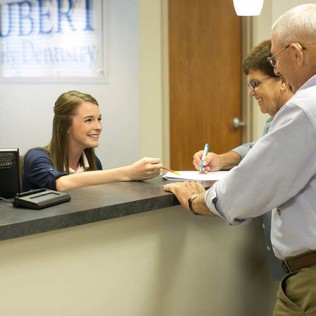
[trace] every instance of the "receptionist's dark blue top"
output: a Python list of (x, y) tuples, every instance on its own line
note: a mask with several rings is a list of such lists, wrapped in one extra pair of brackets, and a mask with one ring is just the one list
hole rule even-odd
[[(24, 159), (23, 171), (22, 180), (22, 191), (28, 191), (33, 189), (44, 188), (56, 190), (56, 179), (67, 174), (67, 173), (59, 171), (53, 166), (52, 162), (48, 153), (44, 150), (36, 148), (37, 149), (31, 149), (26, 155)], [(98, 170), (102, 170), (102, 165), (99, 159), (96, 157), (96, 162)]]

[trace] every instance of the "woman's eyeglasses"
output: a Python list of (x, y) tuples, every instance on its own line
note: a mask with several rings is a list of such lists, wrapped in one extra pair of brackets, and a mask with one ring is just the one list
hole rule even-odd
[(273, 77), (268, 76), (270, 77), (267, 77), (261, 80), (253, 80), (248, 83), (248, 87), (253, 90), (254, 90), (258, 87), (265, 81)]

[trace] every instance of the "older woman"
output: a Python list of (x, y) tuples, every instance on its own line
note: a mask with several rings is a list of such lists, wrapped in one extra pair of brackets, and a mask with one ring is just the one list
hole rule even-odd
[[(271, 40), (265, 40), (256, 46), (245, 59), (243, 63), (243, 70), (248, 80), (249, 94), (256, 99), (262, 113), (266, 113), (270, 115), (270, 117), (267, 121), (263, 133), (266, 134), (274, 116), (285, 103), (292, 97), (293, 93), (291, 89), (285, 81), (274, 73), (274, 69), (266, 59), (271, 56), (270, 50), (271, 48)], [(249, 150), (254, 146), (255, 142), (244, 144), (226, 153), (221, 154), (209, 153), (208, 154), (203, 162), (203, 167), (201, 171), (203, 173), (210, 171), (216, 171), (226, 169), (230, 169), (239, 164), (241, 160), (245, 157)], [(199, 169), (203, 152), (202, 150), (194, 154), (193, 159), (194, 157), (193, 164), (198, 171)]]

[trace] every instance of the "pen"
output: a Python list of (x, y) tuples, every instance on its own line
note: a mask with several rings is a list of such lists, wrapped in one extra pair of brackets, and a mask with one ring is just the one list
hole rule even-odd
[(166, 167), (163, 167), (161, 168), (172, 173), (177, 174), (175, 175), (180, 175), (180, 173), (171, 169)]
[(208, 153), (208, 144), (205, 144), (203, 153), (200, 164), (199, 168), (199, 172), (203, 171), (202, 170), (204, 161)]

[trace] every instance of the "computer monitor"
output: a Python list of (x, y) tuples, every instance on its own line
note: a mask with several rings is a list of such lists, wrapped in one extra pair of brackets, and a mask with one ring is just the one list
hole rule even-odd
[(9, 149), (0, 149), (0, 198), (10, 199), (14, 197), (18, 193), (20, 193), (20, 180), (19, 159), (19, 148)]

